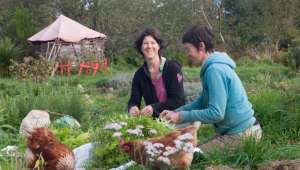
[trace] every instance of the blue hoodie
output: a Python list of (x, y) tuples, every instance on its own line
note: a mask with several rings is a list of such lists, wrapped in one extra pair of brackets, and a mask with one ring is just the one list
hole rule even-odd
[(177, 109), (176, 111), (180, 112), (180, 123), (199, 121), (203, 123), (212, 123), (219, 134), (236, 134), (244, 131), (255, 123), (256, 119), (253, 115), (254, 113), (251, 103), (249, 102), (244, 88), (240, 79), (234, 70), (236, 66), (235, 62), (225, 53), (215, 52), (208, 57), (203, 65), (200, 73), (200, 77), (202, 81), (203, 90), (201, 95), (194, 101)]

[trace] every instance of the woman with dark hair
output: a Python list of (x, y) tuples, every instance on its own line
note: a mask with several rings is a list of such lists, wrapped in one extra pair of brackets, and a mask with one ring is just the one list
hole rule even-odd
[[(159, 113), (166, 109), (172, 110), (179, 107), (185, 103), (184, 97), (183, 82), (183, 77), (181, 71), (181, 66), (178, 62), (169, 60), (163, 57), (161, 54), (162, 49), (166, 47), (166, 46), (159, 33), (156, 29), (147, 28), (140, 35), (135, 42), (135, 47), (138, 52), (143, 56), (145, 63), (135, 72), (132, 83), (131, 95), (130, 99), (128, 103), (128, 110), (130, 115), (135, 116), (141, 115), (148, 116), (159, 117)], [(143, 97), (146, 105), (144, 108), (140, 108), (141, 104), (142, 97)]]
[(229, 57), (227, 53), (214, 51), (214, 35), (209, 28), (195, 26), (187, 31), (182, 38), (182, 42), (186, 50), (187, 56), (194, 62), (202, 64), (200, 75), (203, 89), (201, 95), (196, 100), (173, 111), (166, 110), (162, 112), (160, 116), (168, 120), (173, 123), (181, 124), (199, 121), (205, 124), (213, 124), (214, 128), (218, 135), (207, 142), (204, 143), (199, 146), (202, 151), (207, 152), (221, 148), (232, 146), (236, 146), (241, 142), (244, 137), (253, 137), (258, 140), (260, 140), (262, 135), (262, 130), (257, 120), (254, 115), (254, 111), (251, 104), (248, 99), (247, 94), (241, 81), (235, 71), (236, 65), (234, 61)]

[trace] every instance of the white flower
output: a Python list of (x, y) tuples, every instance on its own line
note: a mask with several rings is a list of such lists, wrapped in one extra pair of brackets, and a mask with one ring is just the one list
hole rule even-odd
[(116, 130), (117, 131), (121, 129), (122, 127), (120, 124), (116, 123), (112, 123), (107, 125), (103, 128), (106, 130)]
[(127, 129), (126, 132), (130, 134), (132, 134), (138, 136), (144, 136), (144, 135), (141, 129)]
[(163, 151), (159, 149), (158, 150), (157, 148), (153, 150), (153, 152), (156, 156), (161, 154)]
[(150, 162), (154, 162), (155, 160), (153, 158), (149, 158), (149, 160)]
[(93, 103), (94, 102), (88, 94), (86, 94), (84, 95), (87, 102), (89, 103)]
[(150, 129), (149, 133), (153, 135), (157, 134), (157, 131), (154, 129)]
[(152, 143), (148, 141), (145, 141), (143, 142), (144, 146), (149, 145), (153, 144)]
[(144, 144), (146, 151), (146, 152), (150, 157), (154, 157), (153, 158), (158, 156), (163, 152), (162, 149), (159, 149), (164, 147), (164, 145), (160, 143), (156, 143), (152, 144), (151, 142), (145, 141)]
[(194, 148), (192, 143), (185, 143), (184, 148), (183, 146), (183, 151), (190, 153), (193, 153), (194, 152)]
[(151, 157), (155, 157), (157, 155), (150, 150), (147, 150), (146, 153)]
[(174, 147), (170, 147), (168, 145), (165, 149), (167, 150), (162, 154), (167, 157), (174, 154), (178, 151), (178, 149)]
[(179, 150), (181, 150), (184, 144), (185, 143), (180, 140), (176, 140), (174, 141), (175, 147)]
[(182, 135), (177, 137), (177, 139), (182, 141), (189, 140), (193, 139), (193, 135), (190, 133), (186, 133)]
[(145, 127), (142, 125), (137, 125), (136, 128), (139, 129), (143, 129)]
[(163, 162), (168, 165), (170, 165), (171, 164), (170, 159), (166, 157), (160, 156), (160, 158), (159, 156), (157, 160)]
[(4, 152), (7, 154), (5, 155), (11, 156), (15, 156), (17, 153), (17, 148), (18, 150), (17, 146), (13, 145), (9, 145), (4, 148), (0, 150), (2, 151), (0, 152)]
[(125, 122), (120, 122), (118, 123), (122, 126), (127, 126), (127, 123)]
[(161, 143), (155, 143), (152, 145), (156, 148), (161, 148), (165, 146)]
[(111, 136), (116, 137), (121, 137), (122, 135), (122, 133), (120, 132), (116, 132)]
[(78, 84), (77, 88), (78, 88), (81, 93), (84, 93), (85, 91), (85, 90), (81, 84)]
[(167, 151), (171, 150), (176, 149), (176, 148), (168, 146), (165, 147), (166, 151)]

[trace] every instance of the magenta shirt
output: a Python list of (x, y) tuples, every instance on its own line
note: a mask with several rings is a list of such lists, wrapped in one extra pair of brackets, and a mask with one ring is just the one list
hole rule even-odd
[(152, 80), (152, 83), (154, 86), (157, 98), (158, 98), (159, 102), (165, 102), (167, 99), (167, 95), (164, 82), (162, 76), (160, 76), (160, 78), (156, 80)]

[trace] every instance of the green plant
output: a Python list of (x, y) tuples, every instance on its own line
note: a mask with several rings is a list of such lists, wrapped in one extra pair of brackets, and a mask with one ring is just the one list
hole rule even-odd
[(300, 38), (296, 39), (294, 39), (292, 43), (288, 49), (288, 51), (287, 53), (283, 55), (283, 60), (285, 64), (296, 70), (299, 70), (300, 68)]
[(109, 86), (109, 79), (107, 78), (103, 78), (99, 80), (96, 82), (96, 87), (99, 88), (103, 87), (108, 88)]
[(85, 104), (81, 104), (85, 102), (84, 101), (79, 94), (71, 94), (70, 98), (69, 99), (65, 105), (66, 111), (65, 109), (64, 113), (67, 114), (71, 115), (78, 120), (82, 120), (80, 119), (82, 118), (86, 108), (85, 109)]
[(210, 165), (228, 165), (235, 168), (247, 167), (251, 169), (256, 168), (257, 164), (263, 162), (265, 154), (270, 148), (271, 145), (266, 141), (257, 143), (254, 138), (245, 138), (241, 144), (234, 148), (226, 148), (222, 150), (215, 150), (210, 152), (206, 154), (200, 165), (198, 164), (194, 164), (193, 167), (197, 166), (204, 167)]
[(15, 46), (11, 39), (7, 37), (3, 37), (5, 38), (0, 39), (0, 66), (1, 70), (0, 70), (2, 73), (0, 74), (7, 75), (8, 75), (8, 68), (10, 64), (10, 60), (16, 58), (20, 54), (21, 50), (19, 48)]
[(135, 49), (133, 48), (125, 48), (113, 54), (112, 59), (115, 65), (116, 64), (120, 69), (125, 70), (129, 68), (131, 68), (142, 65), (143, 61), (143, 56), (137, 53)]
[(165, 57), (168, 59), (172, 60), (176, 60), (177, 61), (181, 64), (185, 66), (189, 64), (189, 61), (184, 52), (177, 49), (175, 50), (170, 49), (166, 49), (166, 50), (163, 55)]
[(51, 126), (51, 130), (59, 140), (59, 141), (72, 149), (73, 149), (80, 146), (80, 145), (85, 144), (90, 142), (90, 132), (85, 132), (79, 128), (61, 128), (53, 126)]

